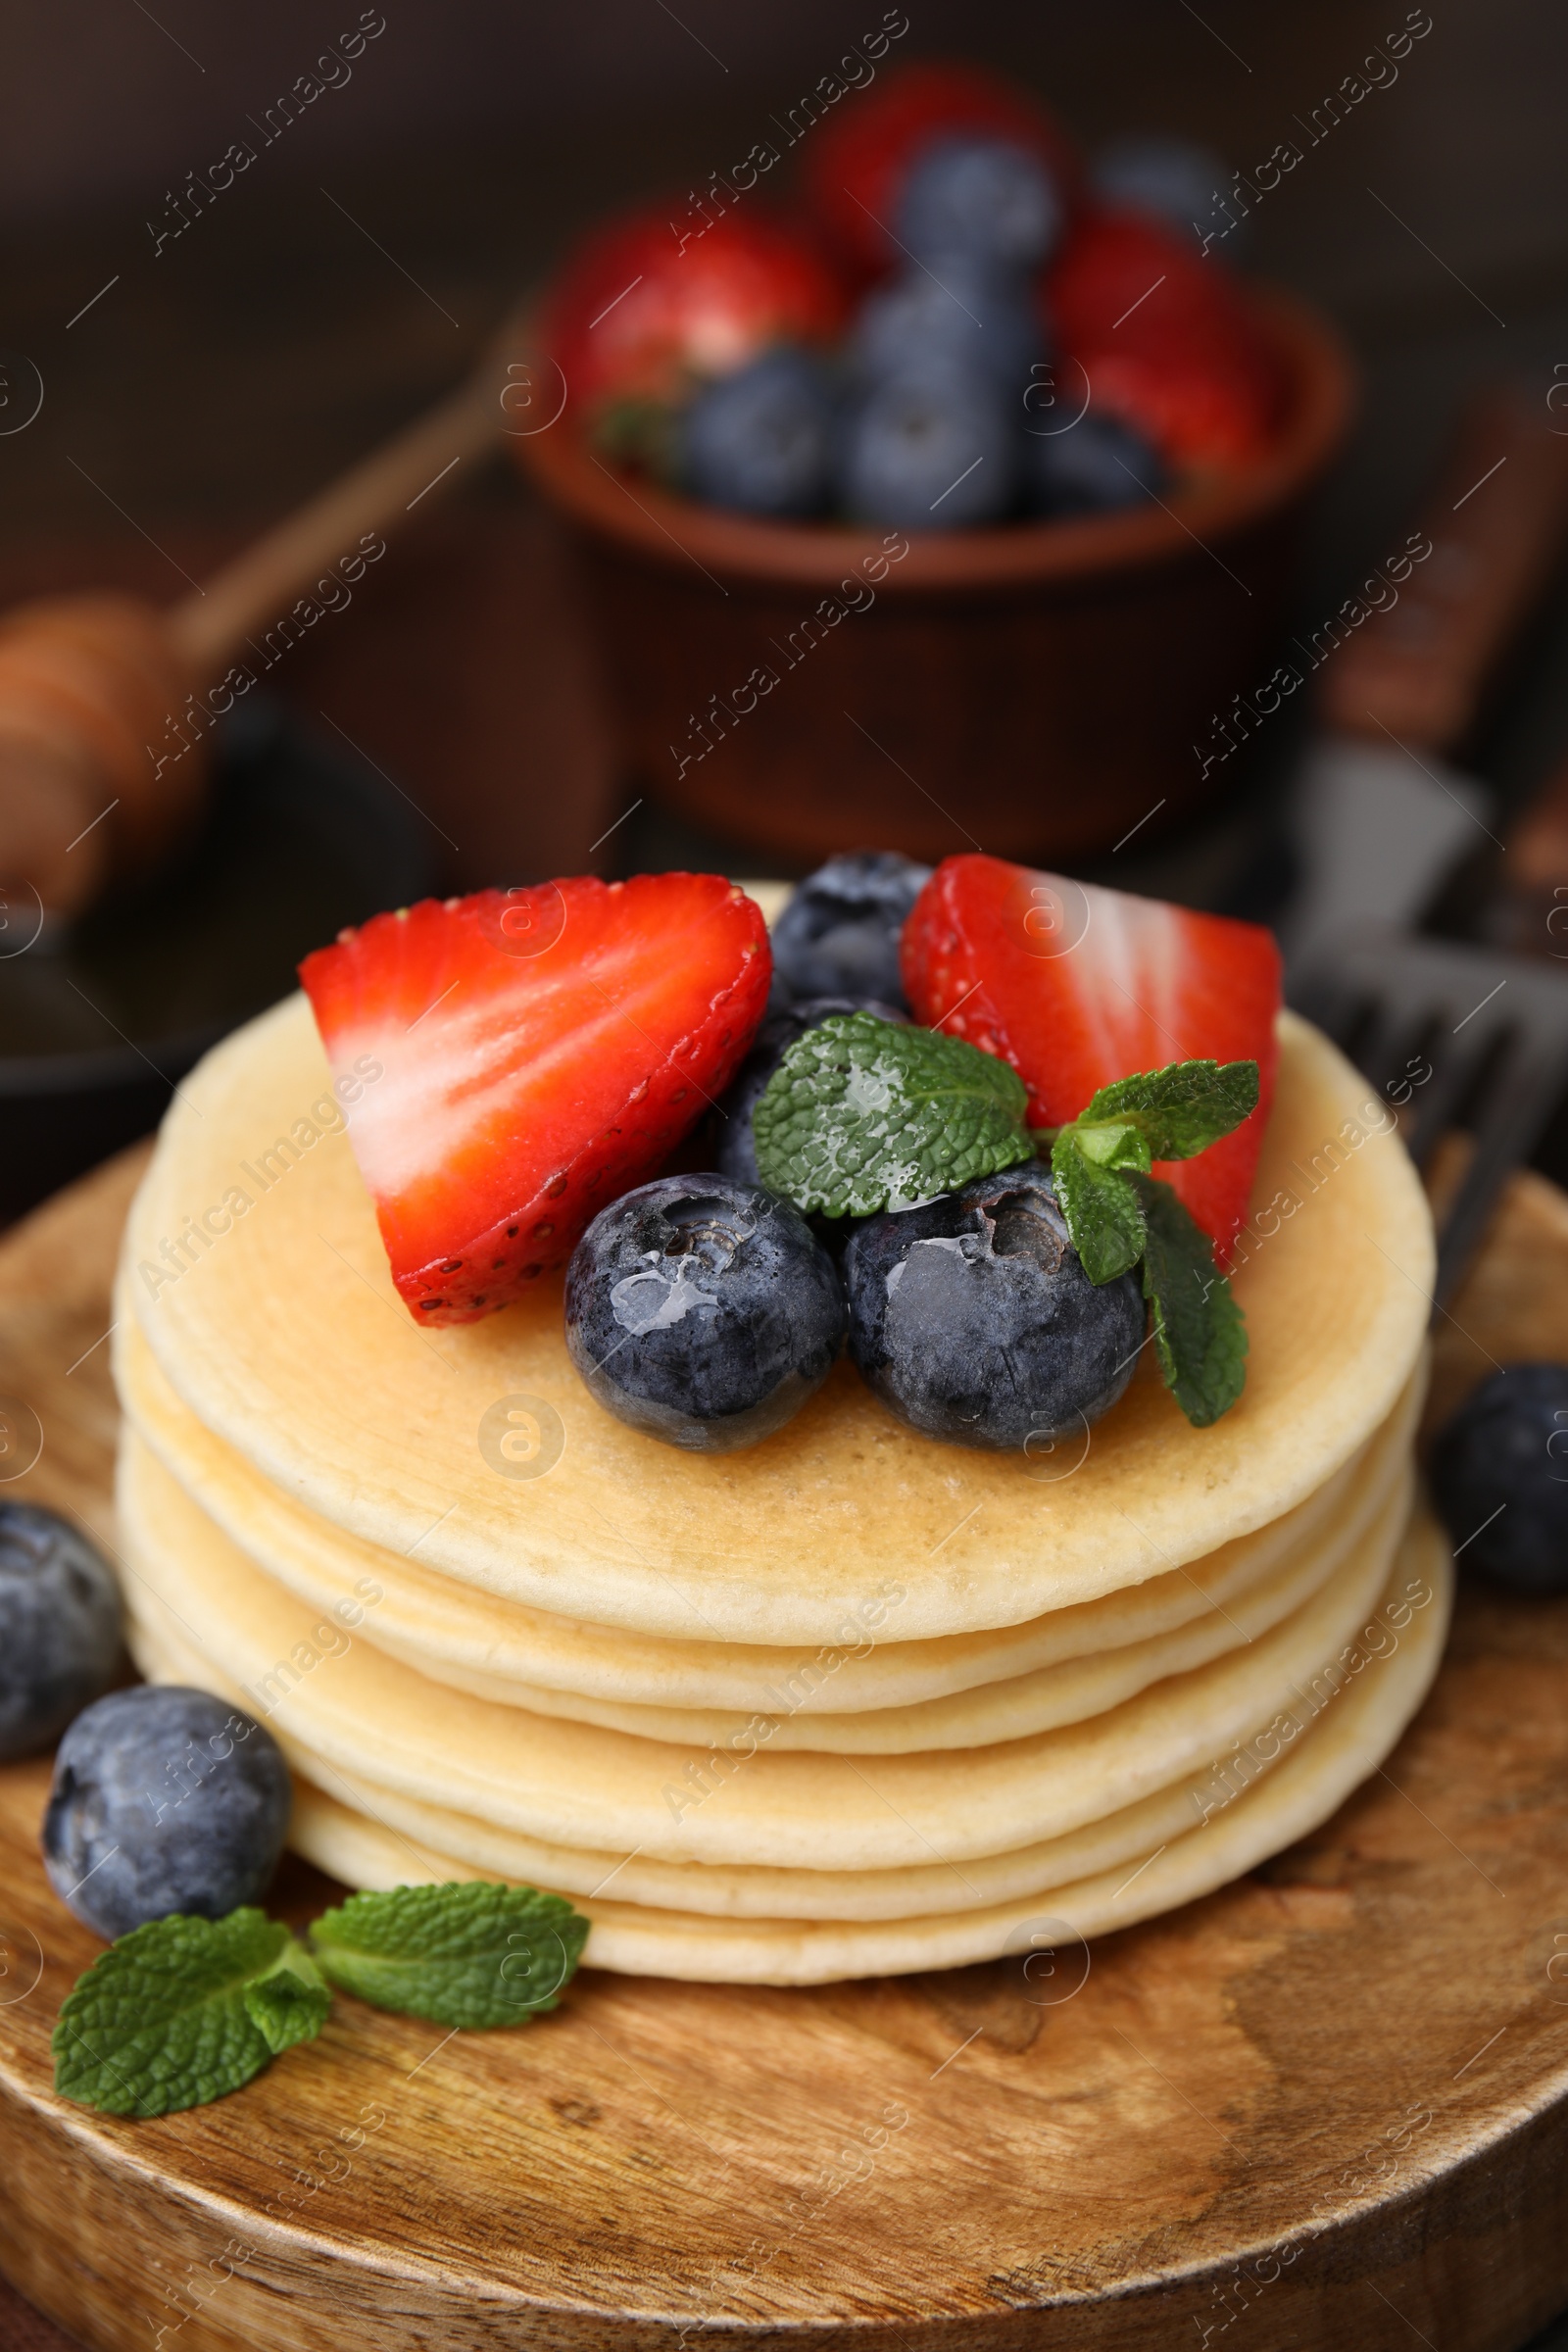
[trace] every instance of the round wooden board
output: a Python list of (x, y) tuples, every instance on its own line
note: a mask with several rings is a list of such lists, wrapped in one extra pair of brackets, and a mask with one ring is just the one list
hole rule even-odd
[[(0, 2264), (28, 2295), (101, 2352), (537, 2347), (691, 2347), (708, 2331), (733, 2341), (913, 2352), (1021, 2346), (1441, 2347), (1441, 2352), (1504, 2352), (1568, 2298), (1568, 1604), (1525, 1606), (1466, 1593), (1438, 1689), (1392, 1760), (1323, 1831), (1261, 1870), (1187, 1910), (1074, 1951), (1032, 1980), (1014, 1962), (793, 1993), (579, 1975), (562, 2011), (522, 2032), (452, 2034), (339, 1999), (324, 2035), (213, 2107), (133, 2125), (55, 2101), (47, 2044), (61, 1997), (100, 1946), (50, 1894), (35, 1853), (46, 1764), (0, 1773)], [(0, 1392), (37, 1411), (45, 1443), (37, 1466), (3, 1491), (73, 1508), (113, 1540), (106, 1484), (115, 1424), (102, 1348), (110, 1258), (137, 1162), (131, 1154), (56, 1200), (0, 1248)], [(1445, 1402), (1494, 1357), (1562, 1352), (1568, 1322), (1568, 1200), (1523, 1176), (1438, 1345)], [(304, 1920), (337, 1890), (290, 1864), (275, 1907)]]

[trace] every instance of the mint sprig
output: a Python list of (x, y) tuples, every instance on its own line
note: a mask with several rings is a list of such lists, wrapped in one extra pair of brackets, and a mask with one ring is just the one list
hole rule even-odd
[(907, 1206), (1035, 1156), (1026, 1123), (1027, 1094), (1017, 1074), (1003, 1060), (943, 1033), (858, 1013), (832, 1017), (792, 1044), (755, 1107), (753, 1132), (761, 1182), (808, 1211), (860, 1217)]
[(1247, 1340), (1242, 1313), (1215, 1263), (1211, 1243), (1168, 1184), (1151, 1174), (1152, 1161), (1192, 1158), (1240, 1125), (1258, 1102), (1258, 1068), (1254, 1060), (1226, 1063), (1197, 1059), (1130, 1076), (1099, 1091), (1076, 1120), (1055, 1131), (1051, 1148), (1053, 1184), (1075, 1249), (1092, 1282), (1102, 1285), (1142, 1262), (1144, 1295), (1150, 1303), (1155, 1354), (1165, 1383), (1194, 1426), (1209, 1426), (1235, 1402), (1244, 1386)]
[(141, 1926), (111, 1944), (79, 1978), (62, 2005), (52, 2039), (57, 2093), (115, 2116), (150, 2117), (209, 2103), (246, 2084), (280, 2053), (318, 2034), (330, 2010), (332, 1984), (376, 2005), (455, 2027), (515, 2026), (554, 2006), (579, 1961), (590, 1923), (561, 1897), (497, 1883), (471, 1882), (356, 1894), (309, 1930), (315, 1953), (254, 1906), (241, 1908), (217, 1921), (177, 1914)]
[(1082, 1144), (1115, 1130), (1123, 1139), (1115, 1146), (1123, 1164), (1142, 1164), (1145, 1173), (1151, 1160), (1179, 1160), (1195, 1156), (1242, 1123), (1257, 1104), (1259, 1088), (1258, 1065), (1253, 1059), (1223, 1063), (1197, 1057), (1122, 1078), (1098, 1091), (1070, 1127)]
[(1208, 1427), (1236, 1402), (1244, 1388), (1248, 1340), (1244, 1318), (1224, 1276), (1216, 1268), (1211, 1242), (1168, 1184), (1149, 1176), (1132, 1178), (1145, 1219), (1146, 1243), (1143, 1259), (1143, 1289), (1151, 1307), (1152, 1339), (1162, 1378), (1189, 1421), (1196, 1427)]
[(312, 1947), (322, 1972), (336, 1985), (378, 2007), (401, 2011), (453, 2027), (484, 2028), (518, 2024), (557, 2005), (561, 1989), (575, 1971), (590, 1924), (561, 1897), (496, 1883), (470, 1882), (359, 1893), (316, 1922), (311, 1931)]
[(235, 2090), (260, 2073), (280, 2049), (318, 2034), (331, 1998), (317, 1970), (284, 1926), (246, 1906), (216, 1922), (180, 1914), (146, 1924), (115, 1941), (86, 1971), (64, 2001), (53, 2036), (56, 2090), (64, 2097), (116, 2115), (149, 2117), (203, 2104)]

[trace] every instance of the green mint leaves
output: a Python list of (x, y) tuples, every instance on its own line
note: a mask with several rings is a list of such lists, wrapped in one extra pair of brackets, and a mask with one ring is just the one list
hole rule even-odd
[(63, 2004), (53, 2034), (56, 2091), (63, 2097), (118, 2116), (150, 2117), (208, 2103), (243, 2086), (284, 2050), (318, 2035), (329, 2012), (332, 1984), (378, 2006), (460, 2027), (513, 2026), (556, 2005), (580, 1957), (590, 1923), (560, 1897), (499, 1884), (471, 1882), (356, 1894), (309, 1930), (314, 1953), (258, 1908), (241, 1908), (217, 1921), (177, 1914), (143, 1926), (115, 1941), (81, 1976)]
[(245, 1985), (243, 1997), (246, 2011), (275, 2056), (298, 2043), (318, 2037), (330, 2008), (330, 1992), (322, 1974), (305, 1948), (291, 1936), (286, 1936), (273, 1967)]
[(247, 1906), (218, 1921), (177, 1915), (145, 1925), (115, 1941), (81, 1977), (64, 2002), (53, 2035), (57, 2092), (72, 2100), (122, 2116), (153, 2116), (206, 2103), (242, 2086), (292, 2042), (315, 2037), (324, 2020), (330, 1995), (308, 1956), (281, 1924)]
[(1243, 1392), (1247, 1344), (1244, 1321), (1224, 1278), (1215, 1268), (1211, 1243), (1167, 1184), (1150, 1175), (1152, 1161), (1192, 1158), (1240, 1125), (1259, 1100), (1257, 1063), (1193, 1060), (1131, 1076), (1099, 1091), (1077, 1119), (1054, 1133), (1051, 1153), (1054, 1188), (1079, 1256), (1092, 1281), (1102, 1285), (1142, 1262), (1144, 1291), (1152, 1311), (1152, 1337), (1162, 1376), (1190, 1422), (1203, 1428), (1219, 1418)]
[(578, 1962), (589, 1925), (564, 1899), (523, 1887), (474, 1882), (441, 1886), (404, 1886), (382, 1893), (360, 1893), (317, 1922), (311, 1932), (316, 1958), (332, 1984), (376, 2006), (412, 2014), (453, 2027), (483, 2028), (520, 2024), (539, 2011), (553, 2009)]
[(1132, 1179), (1145, 1219), (1146, 1241), (1143, 1262), (1143, 1289), (1152, 1310), (1152, 1339), (1162, 1378), (1191, 1423), (1200, 1428), (1211, 1425), (1239, 1398), (1244, 1386), (1248, 1342), (1244, 1319), (1225, 1279), (1215, 1268), (1212, 1244), (1169, 1186), (1156, 1178), (1138, 1176)]
[(859, 1217), (906, 1206), (1035, 1156), (1025, 1122), (1027, 1095), (1018, 1075), (1003, 1060), (939, 1031), (896, 1024), (859, 1012), (834, 1016), (792, 1044), (755, 1107), (753, 1131), (761, 1182), (805, 1210)]
[(1258, 1101), (1258, 1066), (1251, 1059), (1222, 1064), (1206, 1059), (1192, 1059), (1127, 1077), (1100, 1090), (1071, 1126), (1083, 1144), (1103, 1131), (1126, 1130), (1130, 1139), (1122, 1149), (1142, 1156), (1144, 1173), (1150, 1161), (1193, 1158), (1243, 1122)]
[[(755, 1107), (753, 1131), (760, 1181), (807, 1211), (857, 1218), (904, 1208), (1031, 1158), (1047, 1134), (1026, 1128), (1027, 1091), (1009, 1064), (943, 1032), (891, 1023), (861, 1012), (832, 1017), (792, 1044)], [(1206, 1237), (1168, 1185), (1151, 1174), (1154, 1162), (1192, 1158), (1240, 1125), (1258, 1103), (1257, 1063), (1193, 1059), (1123, 1078), (1098, 1091), (1079, 1117), (1050, 1136), (1053, 1184), (1074, 1247), (1092, 1282), (1102, 1285), (1141, 1265), (1156, 1356), (1165, 1383), (1194, 1426), (1209, 1426), (1235, 1402), (1245, 1383), (1246, 1328)]]

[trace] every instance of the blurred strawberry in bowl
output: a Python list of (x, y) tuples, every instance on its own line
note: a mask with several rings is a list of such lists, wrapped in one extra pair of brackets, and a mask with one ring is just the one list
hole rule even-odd
[(724, 379), (778, 345), (824, 346), (841, 332), (849, 309), (844, 287), (808, 233), (756, 207), (719, 216), (699, 232), (677, 230), (663, 213), (644, 210), (592, 230), (567, 258), (547, 293), (536, 322), (536, 339), (564, 370), (570, 412), (580, 429), (616, 454), (644, 461), (660, 447), (660, 426), (704, 383)]
[(1143, 434), (1173, 469), (1246, 465), (1264, 454), (1274, 428), (1278, 398), (1275, 368), (1241, 280), (1173, 227), (1130, 207), (1084, 206), (1043, 284), (1043, 302), (1064, 354), (1087, 375), (1093, 412), (1110, 416)]

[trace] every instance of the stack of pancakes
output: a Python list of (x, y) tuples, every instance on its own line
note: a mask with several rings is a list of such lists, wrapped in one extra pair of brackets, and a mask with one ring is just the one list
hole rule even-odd
[(1412, 1449), (1432, 1271), (1431, 1221), (1406, 1155), (1357, 1076), (1312, 1029), (1285, 1014), (1279, 1091), (1234, 1281), (1251, 1336), (1247, 1395), (1213, 1429), (1191, 1429), (1146, 1360), (1121, 1403), (1091, 1431), (1004, 1456), (930, 1442), (890, 1417), (844, 1363), (787, 1429), (749, 1452), (699, 1457), (637, 1434), (598, 1408), (568, 1364), (558, 1285), (471, 1327), (420, 1330), (397, 1298), (307, 1004), (296, 997), (227, 1041), (181, 1086), (128, 1224), (116, 1313), (117, 1377), (125, 1414), (120, 1495), (133, 1652), (149, 1677), (215, 1690), (268, 1723), (296, 1771), (295, 1848), (353, 1886), (503, 1877), (566, 1894), (592, 1919), (588, 1962), (642, 1974), (785, 1984), (957, 1964), (1130, 1924), (1220, 1886), (1323, 1821), (1392, 1747), (1436, 1672), (1449, 1602), (1448, 1551), (1413, 1498)]

